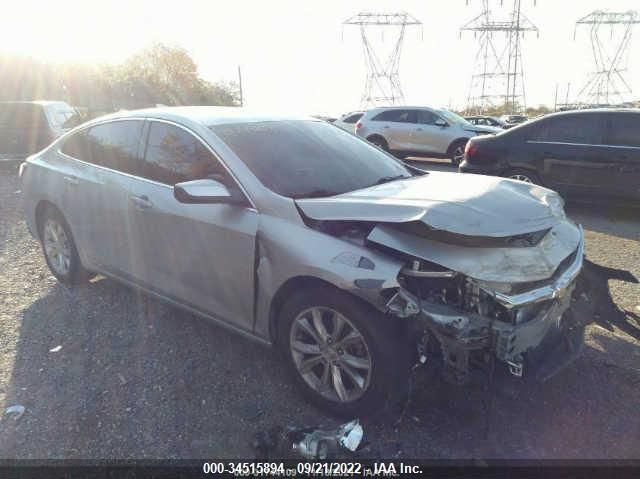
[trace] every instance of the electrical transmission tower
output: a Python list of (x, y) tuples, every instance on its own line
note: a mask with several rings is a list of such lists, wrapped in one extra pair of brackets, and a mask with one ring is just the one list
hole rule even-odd
[[(406, 12), (390, 13), (378, 13), (362, 12), (343, 22), (343, 25), (354, 25), (359, 26), (364, 52), (367, 72), (365, 88), (361, 101), (362, 107), (392, 105), (404, 102), (404, 97), (401, 87), (399, 76), (399, 64), (406, 26), (422, 26), (421, 22)], [(388, 56), (383, 54), (373, 41), (372, 34), (381, 29), (381, 35), (387, 34), (391, 39), (391, 50)]]
[(499, 13), (504, 13), (503, 2), (500, 0), (500, 11), (496, 13), (491, 7), (491, 0), (482, 0), (482, 12), (460, 28), (460, 34), (465, 31), (471, 31), (478, 40), (478, 48), (467, 101), (467, 112), (480, 114), (489, 108), (504, 107), (507, 111), (515, 113), (525, 109), (524, 68), (522, 58), (522, 38), (527, 31), (538, 33), (538, 28), (522, 13), (521, 0), (513, 0), (513, 8), (500, 18)]
[[(612, 12), (597, 10), (578, 20), (575, 28), (581, 25), (590, 25), (590, 38), (596, 68), (578, 94), (577, 103), (583, 105), (619, 104), (624, 102), (624, 97), (632, 93), (632, 89), (623, 76), (628, 63), (633, 27), (640, 22), (640, 13), (635, 11), (619, 12)], [(602, 30), (609, 25), (609, 42), (603, 41)]]

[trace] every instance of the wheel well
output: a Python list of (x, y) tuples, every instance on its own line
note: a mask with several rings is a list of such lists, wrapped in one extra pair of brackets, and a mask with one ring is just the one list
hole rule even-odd
[(388, 143), (384, 137), (378, 134), (373, 134), (369, 136), (366, 139), (371, 142), (374, 139), (379, 139), (385, 142), (386, 143)]
[(49, 209), (53, 210), (59, 214), (64, 218), (60, 210), (52, 203), (46, 200), (43, 200), (38, 203), (36, 207), (35, 214), (36, 225), (38, 236), (41, 240), (42, 234), (41, 230), (42, 226), (41, 221), (44, 214)]
[(280, 311), (288, 298), (297, 291), (314, 287), (330, 287), (339, 291), (343, 291), (332, 284), (319, 278), (307, 276), (299, 276), (288, 279), (278, 290), (271, 301), (269, 316), (269, 332), (272, 342), (275, 344), (277, 340), (277, 322)]
[(451, 142), (447, 150), (447, 156), (449, 156), (452, 154), (453, 150), (454, 147), (459, 143), (463, 142), (466, 144), (469, 140), (469, 138), (457, 138)]

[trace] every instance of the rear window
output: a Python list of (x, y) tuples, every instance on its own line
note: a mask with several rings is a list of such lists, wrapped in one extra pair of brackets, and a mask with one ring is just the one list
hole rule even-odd
[(351, 123), (349, 124), (356, 123), (363, 115), (363, 113), (356, 113), (358, 114), (353, 114), (348, 116), (342, 120), (345, 123)]
[(78, 123), (79, 116), (75, 110), (69, 107), (57, 107), (49, 111), (49, 117), (52, 125), (56, 127), (63, 128), (74, 126)]
[(4, 104), (0, 103), (0, 128), (11, 128), (22, 129), (45, 128), (47, 124), (43, 109), (40, 105), (25, 103), (6, 103)]

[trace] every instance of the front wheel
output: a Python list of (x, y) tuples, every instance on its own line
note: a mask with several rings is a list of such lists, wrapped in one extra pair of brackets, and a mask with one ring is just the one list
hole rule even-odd
[(463, 161), (464, 157), (464, 153), (467, 141), (466, 140), (462, 141), (459, 141), (452, 145), (450, 151), (450, 156), (453, 166), (459, 166), (462, 161)]
[(315, 287), (302, 292), (292, 298), (284, 305), (280, 319), (278, 340), (295, 379), (307, 399), (323, 409), (342, 416), (368, 415), (385, 407), (398, 391), (402, 391), (402, 384), (398, 384), (408, 366), (404, 368), (399, 340), (401, 336), (398, 330), (394, 331), (392, 318), (388, 318), (345, 293), (328, 287)]

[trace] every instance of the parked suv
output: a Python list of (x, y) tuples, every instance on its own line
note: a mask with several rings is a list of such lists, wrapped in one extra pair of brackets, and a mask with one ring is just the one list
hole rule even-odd
[(465, 146), (468, 139), (476, 135), (496, 133), (503, 130), (494, 127), (473, 125), (458, 115), (447, 110), (422, 107), (385, 107), (373, 109), (365, 113), (356, 125), (356, 134), (385, 150), (389, 151), (400, 157), (411, 156), (428, 156), (446, 158), (450, 158), (453, 164), (457, 165), (462, 161)]
[(255, 116), (237, 108), (179, 107), (120, 113), (82, 125), (23, 163), (20, 172), (28, 228), (41, 243), (46, 261), (55, 277), (63, 283), (83, 283), (96, 271), (154, 295), (262, 343), (279, 347), (297, 383), (308, 398), (328, 410), (351, 417), (373, 412), (406, 391), (411, 364), (428, 354), (430, 364), (442, 364), (445, 379), (461, 384), (495, 366), (520, 376), (545, 380), (577, 355), (588, 316), (579, 308), (583, 297), (576, 288), (583, 260), (584, 239), (581, 228), (565, 217), (561, 197), (546, 188), (498, 178), (415, 170), (367, 142), (322, 121), (306, 118)]
[(595, 109), (555, 113), (526, 123), (493, 137), (474, 138), (468, 143), (464, 161), (460, 166), (461, 172), (497, 175), (546, 186), (566, 195), (588, 199), (594, 196), (618, 198), (640, 199), (640, 109)]
[(17, 101), (15, 102), (0, 102), (0, 159), (23, 158), (42, 149), (71, 127), (76, 126), (79, 122), (79, 116), (75, 109), (63, 101)]

